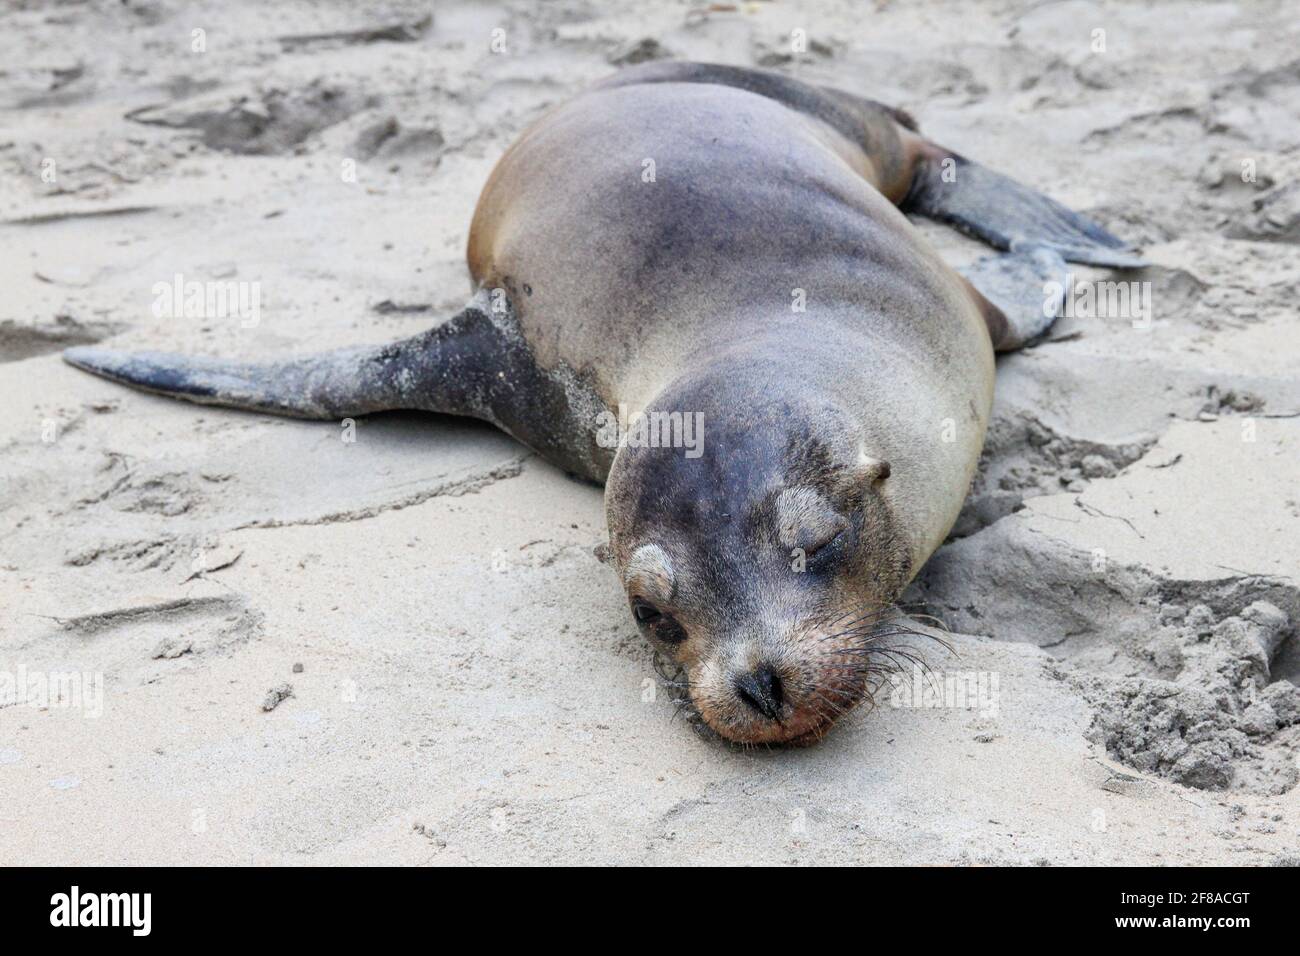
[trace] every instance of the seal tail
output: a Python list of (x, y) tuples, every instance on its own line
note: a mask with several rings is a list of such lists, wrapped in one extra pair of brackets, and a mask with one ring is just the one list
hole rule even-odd
[(902, 208), (949, 224), (1001, 250), (1013, 251), (1028, 247), (1046, 247), (1070, 262), (1121, 268), (1141, 268), (1147, 264), (1132, 247), (1097, 224), (1052, 199), (997, 172), (925, 141), (921, 158)]
[[(396, 409), (411, 409), (476, 415), (482, 412), (469, 394), (476, 382), (463, 361), (471, 351), (476, 359), (482, 350), (469, 331), (484, 324), (482, 314), (471, 305), (443, 324), (411, 338), (379, 346), (346, 348), (287, 360), (263, 362), (242, 362), (158, 352), (125, 352), (92, 347), (73, 347), (62, 352), (65, 361), (78, 368), (137, 389), (199, 403), (243, 409), (297, 418), (326, 420)], [(467, 373), (455, 376), (458, 365)]]

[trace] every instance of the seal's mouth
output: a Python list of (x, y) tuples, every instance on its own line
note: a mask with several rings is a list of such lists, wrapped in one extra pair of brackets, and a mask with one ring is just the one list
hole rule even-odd
[(838, 629), (822, 626), (789, 644), (790, 651), (752, 669), (730, 667), (712, 660), (662, 676), (681, 693), (676, 701), (700, 734), (741, 746), (806, 746), (820, 742), (843, 717), (864, 701), (870, 702), (890, 678), (910, 667), (926, 667), (915, 647), (897, 642), (899, 637), (912, 635), (944, 642), (933, 634), (910, 625), (924, 622), (890, 607), (888, 617), (884, 611), (854, 619)]
[(694, 715), (719, 738), (738, 745), (808, 746), (822, 740), (839, 720), (871, 696), (872, 688), (865, 679), (855, 679), (850, 683), (837, 674), (799, 688), (773, 716), (753, 712), (752, 708), (738, 707), (725, 700), (719, 701), (710, 696), (692, 694), (690, 699)]

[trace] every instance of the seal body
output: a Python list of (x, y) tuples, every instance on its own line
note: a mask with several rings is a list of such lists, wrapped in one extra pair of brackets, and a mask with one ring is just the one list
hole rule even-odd
[[(878, 630), (844, 627), (865, 618), (872, 626), (944, 537), (958, 515), (981, 449), (993, 395), (993, 345), (979, 296), (927, 246), (894, 203), (910, 185), (907, 131), (867, 100), (840, 111), (840, 123), (748, 88), (652, 69), (595, 88), (540, 119), (502, 158), (484, 190), (470, 231), (468, 264), (479, 287), (506, 289), (521, 336), (531, 344), (538, 365), (587, 384), (602, 407), (697, 418), (702, 423), (704, 454), (692, 461), (683, 449), (622, 446), (612, 458), (597, 457), (594, 477), (606, 479), (611, 551), (643, 628), (662, 653), (681, 665), (692, 704), (710, 726), (734, 740), (757, 742), (814, 738), (860, 697), (874, 672), (862, 652)], [(540, 449), (562, 460), (568, 449)]]
[[(923, 139), (908, 116), (864, 98), (759, 71), (691, 63), (655, 63), (622, 72), (539, 118), (500, 159), (483, 191), (469, 232), (468, 263), (477, 292), (465, 309), (423, 334), (389, 345), (258, 364), (76, 347), (64, 355), (74, 365), (137, 387), (200, 402), (312, 418), (334, 418), (393, 408), (425, 409), (488, 419), (569, 472), (605, 483), (610, 552), (636, 621), (658, 652), (680, 667), (682, 689), (705, 725), (742, 744), (815, 740), (911, 652), (890, 642), (906, 630), (892, 603), (954, 523), (978, 461), (993, 396), (994, 351), (1021, 346), (1051, 325), (1042, 282), (1071, 260), (1120, 266), (1140, 263), (1121, 241), (1052, 200)], [(941, 261), (900, 211), (899, 206), (952, 224), (1005, 251), (962, 277)], [(667, 423), (633, 441), (622, 422)]]
[[(542, 367), (572, 369), (609, 408), (647, 409), (677, 381), (715, 378), (734, 392), (727, 407), (704, 417), (706, 442), (726, 423), (759, 425), (764, 408), (800, 396), (820, 395), (860, 422), (864, 452), (891, 463), (895, 477), (885, 497), (899, 515), (915, 571), (952, 526), (973, 476), (994, 392), (993, 349), (980, 304), (964, 281), (938, 257), (885, 193), (906, 193), (905, 132), (880, 109), (862, 100), (856, 142), (824, 120), (752, 91), (716, 82), (658, 80), (661, 66), (640, 83), (634, 70), (553, 110), (531, 127), (501, 159), (482, 193), (469, 235), (469, 265), (477, 285), (508, 290), (520, 328)], [(728, 383), (728, 368), (742, 379)]]

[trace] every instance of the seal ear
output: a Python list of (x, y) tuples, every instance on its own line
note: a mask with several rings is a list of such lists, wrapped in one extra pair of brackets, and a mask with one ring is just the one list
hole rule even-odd
[(864, 453), (860, 457), (857, 473), (865, 483), (870, 484), (889, 478), (891, 474), (891, 466), (888, 461), (870, 456)]
[(671, 599), (674, 589), (675, 580), (673, 564), (667, 553), (658, 544), (645, 544), (634, 551), (625, 570), (625, 584), (630, 590), (641, 591), (645, 596), (656, 600), (667, 601)]

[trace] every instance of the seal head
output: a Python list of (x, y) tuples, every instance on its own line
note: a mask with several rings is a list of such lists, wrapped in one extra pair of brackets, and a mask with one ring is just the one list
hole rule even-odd
[(911, 575), (910, 553), (892, 512), (888, 484), (898, 481), (888, 463), (872, 455), (848, 411), (811, 393), (776, 395), (758, 402), (740, 378), (729, 385), (692, 383), (667, 391), (655, 408), (698, 411), (703, 421), (703, 453), (692, 459), (682, 447), (620, 447), (606, 489), (612, 553), (638, 625), (661, 655), (677, 664), (684, 674), (690, 703), (706, 724), (721, 736), (740, 743), (812, 742), (866, 695), (888, 660), (879, 644), (882, 626), (892, 617), (893, 601)]

